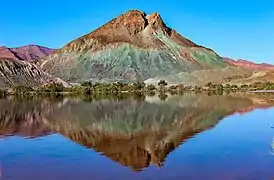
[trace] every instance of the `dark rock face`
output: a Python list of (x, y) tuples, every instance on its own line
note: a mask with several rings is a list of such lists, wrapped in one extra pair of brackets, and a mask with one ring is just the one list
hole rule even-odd
[(26, 45), (28, 46), (24, 46), (16, 48), (8, 48), (4, 46), (0, 47), (0, 58), (9, 58), (15, 60), (19, 60), (32, 62), (36, 62), (40, 59), (54, 52), (56, 50), (45, 47), (36, 45)]
[(196, 70), (217, 68), (217, 69), (226, 67), (227, 63), (223, 61), (215, 52), (210, 49), (197, 45), (186, 38), (180, 35), (174, 30), (166, 26), (160, 15), (156, 13), (149, 15), (137, 10), (132, 10), (112, 20), (96, 30), (73, 41), (54, 53), (41, 60), (41, 67), (47, 72), (70, 82), (97, 81), (144, 81), (148, 79), (153, 78), (177, 74), (182, 72), (189, 73)]

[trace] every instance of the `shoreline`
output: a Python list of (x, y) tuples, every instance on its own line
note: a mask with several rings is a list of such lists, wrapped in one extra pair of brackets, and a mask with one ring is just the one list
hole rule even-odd
[(255, 93), (274, 93), (274, 90), (256, 90), (252, 91), (250, 91), (248, 92)]

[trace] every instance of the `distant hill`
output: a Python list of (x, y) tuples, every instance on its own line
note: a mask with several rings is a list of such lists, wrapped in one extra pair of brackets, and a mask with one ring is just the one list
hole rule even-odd
[(230, 59), (232, 58), (223, 57), (223, 60), (230, 64), (231, 65), (244, 68), (248, 69), (259, 70), (274, 71), (274, 65), (264, 63), (258, 64), (252, 62), (247, 60), (241, 60), (243, 59), (236, 60)]
[[(177, 33), (174, 29), (167, 27), (159, 14), (155, 13), (148, 15), (143, 12), (136, 10), (131, 10), (112, 20), (98, 29), (71, 42), (59, 50), (48, 56), (41, 61), (42, 68), (47, 72), (70, 82), (97, 81), (109, 82), (118, 81), (125, 81), (130, 82), (139, 81), (143, 81), (154, 78), (159, 78), (169, 76), (177, 76), (178, 73), (191, 73), (197, 70), (222, 69), (229, 65), (217, 54), (211, 49), (198, 45)], [(178, 82), (185, 81), (185, 79), (179, 79)]]
[(54, 52), (56, 50), (54, 49), (36, 45), (26, 45), (28, 46), (24, 46), (16, 48), (9, 48), (4, 46), (0, 47), (0, 58), (7, 58), (15, 60), (27, 61), (32, 62), (36, 62), (40, 59)]

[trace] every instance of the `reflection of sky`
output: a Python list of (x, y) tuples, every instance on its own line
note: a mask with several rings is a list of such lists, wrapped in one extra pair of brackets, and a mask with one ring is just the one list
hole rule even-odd
[(107, 158), (96, 153), (91, 149), (87, 149), (57, 134), (41, 138), (25, 140), (19, 137), (0, 138), (0, 157), (2, 164), (2, 168), (4, 179), (28, 180), (32, 179), (47, 180), (101, 179), (172, 179), (230, 179), (237, 177), (240, 179), (269, 179), (274, 177), (274, 173), (272, 167), (274, 167), (274, 157), (269, 154), (269, 150), (274, 131), (271, 127), (274, 126), (274, 108), (267, 110), (257, 110), (247, 114), (231, 116), (222, 121), (214, 128), (198, 135), (182, 145), (167, 157), (164, 167), (160, 169), (154, 167), (147, 169), (141, 173), (134, 173), (128, 168), (123, 167)]
[[(190, 178), (198, 168), (201, 177), (208, 177), (214, 175), (220, 175), (219, 179), (223, 175), (237, 176), (244, 177), (249, 175), (255, 179), (257, 175), (261, 179), (269, 179), (269, 174), (274, 175), (273, 169), (272, 168), (274, 164), (274, 158), (269, 153), (270, 145), (274, 131), (271, 127), (274, 123), (274, 117), (273, 110), (257, 110), (248, 114), (231, 116), (226, 118), (222, 121), (213, 129), (203, 133), (190, 140), (175, 151), (168, 160), (166, 165), (170, 167), (174, 164), (178, 165), (184, 174), (189, 174)], [(171, 171), (178, 171), (176, 169), (168, 169)]]

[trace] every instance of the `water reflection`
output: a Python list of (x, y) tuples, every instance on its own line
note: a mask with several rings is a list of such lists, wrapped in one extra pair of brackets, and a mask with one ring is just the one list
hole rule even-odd
[(237, 113), (245, 113), (251, 111), (256, 108), (267, 108), (273, 106), (272, 95), (261, 95), (251, 94), (247, 96), (241, 94), (225, 95), (221, 96), (213, 95), (210, 96), (202, 94), (198, 95), (192, 94), (183, 94), (185, 95), (166, 96), (160, 95), (164, 98), (159, 99), (157, 95), (153, 96), (139, 98), (133, 97), (104, 99), (90, 98), (84, 101), (76, 98), (61, 98), (57, 99), (47, 98), (31, 98), (27, 99), (13, 98), (0, 99), (0, 136), (11, 136), (15, 135), (30, 138), (35, 138), (54, 133), (58, 133), (85, 147), (92, 149), (114, 161), (135, 171), (141, 171), (153, 164), (159, 167), (164, 166), (166, 157), (181, 144), (193, 137), (198, 133), (214, 127), (222, 118)]

